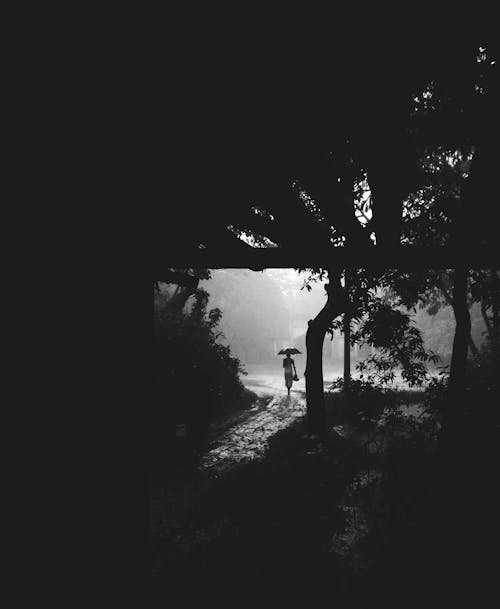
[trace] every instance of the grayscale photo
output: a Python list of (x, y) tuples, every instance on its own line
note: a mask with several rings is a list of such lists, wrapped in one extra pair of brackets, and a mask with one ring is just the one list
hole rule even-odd
[(151, 591), (156, 606), (178, 606), (177, 601), (234, 599), (234, 607), (254, 594), (262, 606), (285, 607), (295, 600), (305, 607), (403, 605), (412, 600), (449, 607), (465, 595), (479, 595), (494, 585), (498, 570), (498, 491), (500, 435), (500, 252), (496, 212), (498, 208), (498, 43), (489, 39), (425, 39), (397, 44), (302, 46), (292, 39), (286, 48), (254, 51), (258, 41), (245, 40), (234, 55), (208, 45), (187, 58), (185, 86), (171, 91), (175, 107), (170, 117), (172, 158), (154, 225), (151, 297), (153, 316), (152, 396), (148, 490)]

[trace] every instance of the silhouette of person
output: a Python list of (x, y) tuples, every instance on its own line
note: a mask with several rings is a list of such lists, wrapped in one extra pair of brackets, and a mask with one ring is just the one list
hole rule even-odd
[(288, 392), (288, 396), (290, 393), (291, 386), (292, 388), (294, 373), (296, 377), (297, 375), (294, 360), (288, 354), (283, 361), (284, 374), (285, 382)]

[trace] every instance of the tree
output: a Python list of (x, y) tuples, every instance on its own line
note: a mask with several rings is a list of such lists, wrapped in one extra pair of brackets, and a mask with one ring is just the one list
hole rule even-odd
[[(319, 343), (324, 339), (324, 329), (336, 316), (345, 313), (350, 298), (340, 296), (337, 279), (347, 265), (335, 264), (342, 248), (362, 252), (360, 268), (389, 251), (402, 256), (402, 243), (414, 248), (418, 239), (412, 239), (411, 228), (423, 245), (421, 266), (463, 269), (454, 274), (453, 300), (459, 326), (452, 364), (460, 378), (469, 337), (465, 300), (464, 261), (456, 254), (463, 249), (494, 248), (495, 234), (488, 218), (495, 186), (493, 178), (497, 155), (493, 126), (498, 99), (494, 45), (487, 45), (488, 53), (476, 42), (455, 41), (451, 47), (444, 40), (423, 45), (401, 44), (396, 54), (405, 64), (395, 77), (395, 49), (367, 49), (346, 61), (336, 76), (334, 88), (325, 87), (319, 99), (312, 94), (317, 88), (304, 64), (291, 76), (292, 89), (268, 90), (266, 99), (272, 99), (279, 112), (258, 114), (259, 100), (250, 96), (254, 105), (237, 135), (231, 128), (221, 134), (219, 121), (209, 123), (217, 126), (217, 133), (207, 138), (207, 126), (195, 133), (199, 147), (190, 142), (189, 171), (196, 167), (200, 172), (195, 181), (181, 171), (178, 221), (190, 228), (169, 252), (174, 259), (176, 247), (206, 255), (219, 252), (228, 260), (235, 256), (249, 260), (248, 268), (257, 268), (254, 261), (260, 259), (266, 267), (277, 250), (292, 259), (294, 248), (304, 241), (311, 245), (308, 252), (319, 252), (316, 273), (327, 271), (337, 305), (329, 294), (324, 308), (310, 326), (308, 346), (314, 354), (307, 368), (313, 390), (307, 392), (311, 410), (321, 407)], [(443, 241), (424, 227), (418, 213), (412, 227), (405, 221), (405, 204), (413, 199), (420, 208), (425, 200), (421, 193), (435, 189), (433, 214), (446, 213), (447, 236)], [(475, 151), (464, 191), (458, 192), (443, 166), (433, 167), (433, 160), (443, 154), (466, 156), (470, 150)], [(371, 216), (362, 227), (355, 212), (353, 192), (364, 180), (369, 183)], [(444, 256), (435, 259), (432, 248), (436, 243), (453, 251), (452, 266), (443, 266)], [(193, 202), (205, 201), (206, 193), (213, 193), (214, 204), (202, 206), (195, 216), (192, 212)], [(254, 251), (271, 247), (268, 258), (253, 256)], [(253, 245), (241, 241), (240, 236), (254, 234)], [(218, 149), (208, 149), (206, 142), (220, 142)], [(203, 166), (194, 162), (194, 154), (203, 159)], [(366, 104), (366, 91), (375, 92)]]
[(325, 414), (322, 358), (323, 354), (323, 344), (326, 333), (330, 328), (333, 320), (347, 309), (346, 294), (340, 283), (340, 274), (332, 270), (328, 273), (329, 283), (325, 285), (327, 300), (323, 308), (315, 318), (309, 321), (306, 336), (307, 357), (305, 374), (306, 384), (306, 402), (309, 431), (324, 436), (325, 432)]

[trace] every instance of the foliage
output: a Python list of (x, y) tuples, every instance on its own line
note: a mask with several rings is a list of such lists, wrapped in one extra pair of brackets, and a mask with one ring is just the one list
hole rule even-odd
[(207, 311), (208, 295), (203, 289), (198, 289), (193, 296), (193, 303), (190, 309), (174, 315), (167, 309), (168, 293), (164, 291), (157, 295), (155, 302), (155, 352), (156, 376), (159, 399), (169, 404), (174, 411), (173, 415), (188, 420), (192, 419), (209, 420), (221, 414), (235, 405), (243, 396), (244, 388), (238, 376), (238, 372), (244, 372), (238, 359), (232, 356), (229, 348), (216, 341), (220, 336), (218, 329), (221, 318), (221, 312), (217, 307)]
[(447, 392), (449, 373), (449, 366), (443, 366), (440, 371), (438, 376), (432, 378), (427, 387), (424, 394), (424, 409), (435, 421), (441, 424), (443, 420), (446, 402), (448, 396)]
[[(347, 392), (348, 398), (346, 416), (350, 422), (356, 423), (361, 427), (370, 426), (378, 422), (386, 409), (394, 408), (397, 402), (396, 393), (391, 389), (378, 384), (374, 383), (372, 379), (368, 380), (358, 379), (350, 379)], [(345, 386), (343, 377), (337, 377), (329, 388), (332, 391), (339, 390), (345, 393)]]
[[(428, 374), (426, 364), (431, 363), (435, 364), (440, 359), (434, 352), (425, 350), (424, 344), (420, 330), (414, 324), (409, 314), (392, 306), (385, 295), (378, 296), (373, 288), (368, 290), (363, 286), (364, 299), (361, 301), (365, 311), (360, 310), (360, 300), (357, 301), (357, 309), (351, 318), (357, 323), (357, 327), (351, 334), (351, 344), (368, 345), (375, 347), (377, 351), (356, 365), (363, 379), (373, 383), (391, 383), (395, 377), (395, 371), (399, 369), (404, 380), (411, 386), (421, 385), (427, 378)], [(336, 319), (332, 325), (332, 329), (342, 330), (342, 319)]]
[(479, 352), (473, 357), (469, 358), (466, 375), (468, 386), (472, 389), (479, 387), (485, 388), (488, 391), (493, 390), (497, 383), (498, 369), (491, 348), (491, 343), (488, 341), (483, 344)]
[[(461, 425), (471, 433), (477, 425), (483, 426), (487, 421), (498, 417), (497, 391), (498, 393), (497, 378), (498, 373), (489, 345), (485, 344), (477, 354), (469, 358), (467, 368), (465, 380), (465, 391), (461, 403), (456, 403), (454, 407), (461, 417)], [(449, 396), (447, 391), (448, 387), (449, 371), (448, 365), (441, 368), (438, 378), (434, 377), (429, 384), (424, 394), (424, 405), (426, 412), (440, 424), (444, 421), (445, 410)]]
[(409, 315), (380, 301), (375, 303), (372, 315), (362, 323), (352, 339), (361, 344), (368, 343), (377, 348), (379, 352), (370, 356), (364, 361), (358, 363), (357, 367), (361, 374), (362, 378), (366, 375), (368, 379), (377, 378), (379, 382), (385, 383), (392, 382), (395, 376), (394, 370), (400, 367), (402, 377), (410, 387), (423, 384), (427, 377), (427, 368), (426, 363), (436, 363), (439, 358), (432, 352), (427, 352), (424, 347), (422, 336), (419, 330), (412, 322)]

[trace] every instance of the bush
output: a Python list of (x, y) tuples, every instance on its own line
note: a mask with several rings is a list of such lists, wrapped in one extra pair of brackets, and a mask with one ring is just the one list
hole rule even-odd
[(498, 364), (495, 363), (490, 344), (486, 342), (481, 347), (479, 352), (468, 359), (467, 364), (467, 369), (466, 378), (468, 386), (472, 387), (483, 387), (489, 389), (493, 389), (496, 383), (498, 372)]
[(198, 289), (194, 295), (194, 302), (188, 312), (170, 312), (168, 306), (169, 299), (163, 293), (157, 296), (155, 304), (154, 359), (156, 370), (156, 392), (158, 412), (161, 423), (169, 422), (171, 426), (176, 422), (183, 422), (195, 427), (202, 433), (206, 433), (209, 423), (227, 413), (248, 405), (248, 398), (238, 373), (245, 373), (238, 359), (232, 356), (229, 347), (220, 344), (216, 341), (221, 335), (217, 328), (222, 315), (218, 308), (207, 311), (208, 295), (204, 290)]
[(433, 377), (430, 381), (424, 393), (424, 407), (427, 413), (440, 423), (442, 423), (446, 404), (448, 381), (448, 367), (446, 366), (441, 368), (440, 372), (438, 377)]
[(340, 376), (332, 384), (329, 389), (332, 390), (341, 390), (344, 394), (346, 398), (346, 410), (345, 415), (354, 423), (360, 426), (369, 426), (374, 424), (379, 421), (385, 409), (395, 407), (397, 403), (395, 392), (389, 388), (360, 379), (351, 379), (349, 383), (348, 391), (345, 393), (344, 379)]

